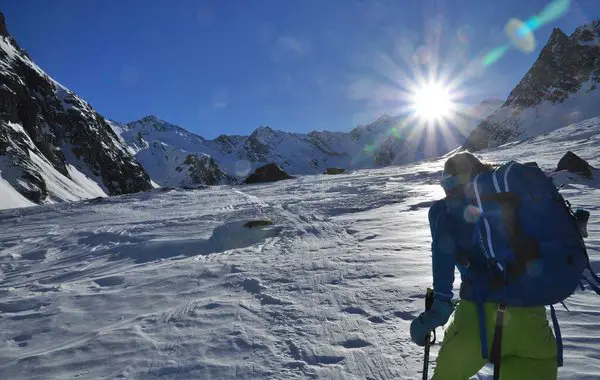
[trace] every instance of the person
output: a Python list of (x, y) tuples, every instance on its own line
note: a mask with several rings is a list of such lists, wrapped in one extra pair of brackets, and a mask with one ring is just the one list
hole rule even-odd
[[(469, 202), (473, 195), (472, 180), (476, 175), (494, 169), (491, 165), (485, 163), (469, 152), (461, 152), (450, 157), (445, 163), (442, 183), (447, 197), (435, 202), (429, 210), (429, 221), (432, 239), (432, 262), (434, 301), (432, 307), (413, 320), (410, 328), (411, 338), (417, 345), (424, 346), (427, 334), (436, 328), (445, 325), (454, 311), (453, 319), (447, 328), (436, 362), (433, 380), (465, 380), (476, 374), (489, 360), (493, 347), (497, 316), (501, 315), (503, 328), (499, 360), (501, 364), (500, 379), (552, 380), (557, 378), (557, 349), (556, 340), (549, 325), (544, 306), (522, 307), (501, 304), (498, 293), (482, 294), (476, 291), (475, 281), (485, 275), (487, 268), (480, 247), (473, 234), (478, 209)], [(455, 310), (452, 303), (455, 266), (461, 274), (460, 299)]]

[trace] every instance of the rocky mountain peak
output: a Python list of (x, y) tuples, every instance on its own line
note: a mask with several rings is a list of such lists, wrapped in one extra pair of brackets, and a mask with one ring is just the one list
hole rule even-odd
[(545, 46), (550, 46), (556, 43), (566, 43), (569, 39), (569, 37), (559, 28), (553, 28), (553, 30), (550, 36), (548, 41)]
[(139, 121), (147, 123), (154, 123), (165, 122), (161, 120), (161, 119), (154, 115), (147, 115), (149, 116), (142, 117)]
[(268, 141), (271, 138), (277, 134), (277, 131), (273, 130), (271, 127), (267, 126), (260, 126), (253, 131), (249, 137), (250, 140), (258, 140), (264, 142)]
[(463, 147), (469, 149), (476, 150), (498, 145), (520, 136), (532, 136), (539, 133), (545, 133), (580, 120), (584, 117), (590, 117), (598, 115), (595, 97), (600, 95), (596, 90), (600, 81), (600, 19), (579, 27), (569, 37), (559, 28), (554, 29), (535, 62), (511, 92), (503, 106), (483, 121), (472, 133)]
[(252, 134), (259, 134), (257, 135), (264, 134), (269, 134), (274, 132), (274, 131), (271, 127), (267, 126), (260, 126), (254, 130)]
[(375, 121), (366, 125), (365, 128), (368, 130), (373, 130), (379, 127), (383, 126), (387, 126), (394, 123), (396, 120), (396, 118), (391, 116), (387, 114), (382, 114), (382, 115), (378, 117)]
[(531, 68), (510, 94), (505, 105), (513, 105), (521, 108), (530, 107), (548, 100), (558, 104), (580, 89), (582, 84), (590, 79), (590, 74), (598, 70), (598, 58), (600, 58), (600, 46), (591, 46), (578, 44), (582, 40), (589, 41), (597, 36), (590, 25), (577, 29), (570, 37), (558, 28), (554, 29), (547, 43), (541, 51), (539, 57)]
[(138, 120), (127, 123), (128, 128), (134, 128), (138, 127), (149, 128), (153, 128), (160, 132), (164, 132), (169, 130), (179, 128), (161, 119), (154, 115), (148, 115)]
[(591, 43), (598, 43), (598, 38), (600, 35), (600, 19), (596, 19), (588, 24), (578, 27), (571, 36), (572, 39), (576, 40), (580, 43), (588, 44)]
[(5, 37), (9, 37), (10, 35), (8, 32), (6, 25), (5, 18), (2, 12), (0, 12), (0, 36)]

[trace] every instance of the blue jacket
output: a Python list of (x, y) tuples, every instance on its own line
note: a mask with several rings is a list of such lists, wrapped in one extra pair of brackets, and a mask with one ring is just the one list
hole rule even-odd
[(490, 278), (485, 259), (478, 242), (474, 237), (474, 224), (465, 219), (465, 209), (469, 204), (465, 198), (457, 198), (453, 199), (445, 198), (434, 203), (429, 210), (429, 221), (432, 238), (432, 258), (433, 286), (436, 297), (445, 300), (451, 300), (454, 294), (452, 290), (455, 277), (455, 266), (459, 270), (461, 277), (461, 282), (460, 298), (472, 301), (495, 302), (501, 298), (500, 294), (491, 291), (487, 288)]

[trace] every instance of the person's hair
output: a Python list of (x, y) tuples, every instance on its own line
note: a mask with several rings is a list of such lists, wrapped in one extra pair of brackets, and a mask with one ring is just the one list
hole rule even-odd
[(494, 169), (494, 165), (481, 160), (471, 153), (467, 151), (468, 152), (463, 152), (457, 153), (452, 156), (445, 162), (444, 169), (444, 173), (453, 176), (465, 177), (470, 179), (483, 172), (489, 171)]

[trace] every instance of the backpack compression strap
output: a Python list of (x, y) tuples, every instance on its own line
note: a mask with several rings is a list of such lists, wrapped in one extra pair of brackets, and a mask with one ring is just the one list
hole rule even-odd
[(563, 367), (563, 345), (561, 332), (555, 310), (554, 306), (550, 304), (551, 313), (551, 317), (557, 345), (557, 361), (558, 367)]

